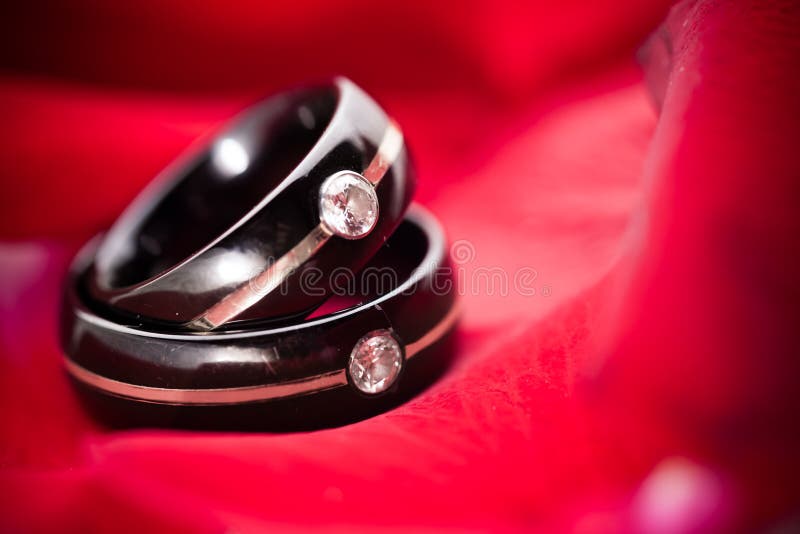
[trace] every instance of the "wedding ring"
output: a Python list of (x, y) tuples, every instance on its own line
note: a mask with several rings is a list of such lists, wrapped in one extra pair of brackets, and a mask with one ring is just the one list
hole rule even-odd
[[(357, 272), (399, 226), (416, 184), (401, 130), (370, 97), (349, 80), (338, 78), (326, 84), (289, 91), (252, 106), (215, 137), (203, 141), (176, 162), (132, 203), (103, 239), (82, 281), (87, 295), (102, 309), (157, 328), (188, 329), (207, 332), (252, 320), (284, 322), (307, 316), (331, 295), (330, 274), (341, 267)], [(301, 281), (312, 274), (322, 280), (313, 292), (302, 290)]]
[(95, 244), (89, 244), (74, 262), (62, 309), (62, 343), (68, 371), (77, 382), (101, 393), (135, 402), (175, 405), (232, 405), (284, 399), (348, 386), (360, 395), (375, 396), (391, 390), (399, 383), (408, 362), (417, 358), (451, 331), (457, 319), (456, 293), (442, 229), (434, 217), (420, 207), (413, 207), (393, 234), (344, 291), (334, 283), (325, 285), (336, 288), (337, 298), (358, 303), (285, 324), (209, 333), (155, 330), (98, 306), (83, 282), (91, 275)]

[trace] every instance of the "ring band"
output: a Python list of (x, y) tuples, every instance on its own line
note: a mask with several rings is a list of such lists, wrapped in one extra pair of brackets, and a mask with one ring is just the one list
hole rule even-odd
[[(81, 279), (88, 275), (92, 249), (87, 249), (75, 262), (66, 294), (62, 318), (62, 344), (66, 355), (67, 369), (76, 380), (106, 394), (139, 402), (178, 405), (221, 405), (251, 403), (310, 394), (348, 385), (365, 395), (386, 392), (397, 380), (406, 362), (450, 332), (457, 318), (455, 291), (441, 227), (430, 214), (416, 206), (362, 272), (394, 272), (397, 276), (389, 287), (370, 287), (360, 292), (367, 300), (359, 305), (290, 324), (261, 329), (205, 333), (153, 331), (103, 316), (92, 309), (91, 300), (82, 290)], [(395, 357), (375, 373), (375, 369), (364, 369), (359, 360), (365, 350), (370, 358)]]
[(221, 327), (234, 328), (242, 321), (290, 320), (308, 315), (331, 295), (332, 287), (323, 284), (314, 294), (300, 290), (300, 280), (311, 271), (325, 281), (336, 268), (360, 269), (400, 224), (416, 184), (400, 129), (370, 97), (347, 79), (337, 78), (328, 84), (308, 89), (297, 89), (269, 99), (246, 111), (223, 133), (193, 151), (165, 173), (132, 204), (102, 242), (83, 282), (89, 297), (107, 310), (162, 328), (187, 328), (207, 332)]

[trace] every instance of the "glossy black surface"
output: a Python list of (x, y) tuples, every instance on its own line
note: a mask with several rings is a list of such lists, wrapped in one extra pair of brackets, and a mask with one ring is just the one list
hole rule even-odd
[(212, 431), (291, 432), (316, 430), (350, 424), (392, 409), (408, 401), (434, 383), (448, 370), (457, 351), (457, 337), (452, 332), (408, 362), (401, 379), (390, 395), (369, 399), (346, 387), (323, 391), (315, 394), (257, 403), (222, 406), (173, 406), (143, 403), (106, 395), (77, 381), (73, 381), (81, 404), (97, 421), (110, 428), (122, 429), (144, 427), (160, 427)]
[[(130, 384), (167, 388), (193, 389), (228, 388), (278, 383), (344, 369), (353, 346), (365, 333), (382, 328), (391, 329), (406, 346), (418, 340), (442, 320), (454, 306), (455, 290), (440, 228), (429, 215), (414, 211), (403, 223), (362, 271), (394, 272), (393, 286), (387, 286), (391, 279), (385, 277), (382, 282), (353, 284), (354, 293), (345, 297), (360, 300), (364, 304), (281, 327), (252, 328), (232, 332), (201, 334), (190, 333), (162, 335), (149, 327), (87, 304), (92, 301), (80, 282), (88, 273), (80, 257), (66, 290), (62, 311), (62, 344), (67, 357), (84, 368), (104, 377)], [(419, 277), (418, 283), (408, 287), (408, 280), (413, 276)]]
[[(348, 80), (338, 79), (325, 86), (295, 90), (269, 99), (244, 112), (230, 127), (170, 169), (135, 202), (108, 233), (92, 266), (82, 280), (83, 290), (109, 313), (123, 314), (132, 320), (177, 327), (195, 318), (288, 251), (318, 224), (318, 189), (325, 178), (341, 170), (363, 171), (374, 157), (390, 120), (374, 101)], [(363, 266), (399, 224), (414, 191), (415, 179), (405, 147), (376, 188), (381, 208), (378, 224), (368, 237), (352, 242), (335, 236), (275, 291), (225, 326), (232, 330), (250, 319), (286, 321), (309, 313), (330, 295), (330, 272), (345, 267), (355, 271)], [(301, 291), (300, 282), (311, 269), (322, 273), (316, 292)]]

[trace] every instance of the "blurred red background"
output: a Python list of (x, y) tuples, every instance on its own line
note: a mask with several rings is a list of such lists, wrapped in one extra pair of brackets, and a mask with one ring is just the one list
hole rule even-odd
[[(223, 531), (294, 530), (321, 526), (348, 532), (381, 528), (678, 532), (800, 527), (798, 436), (797, 242), (800, 171), (796, 155), (800, 124), (800, 7), (789, 1), (614, 2), (327, 2), (74, 1), (0, 7), (0, 403), (0, 529), (15, 531)], [(109, 225), (140, 188), (195, 138), (222, 123), (249, 102), (281, 87), (335, 74), (346, 74), (380, 100), (404, 128), (421, 173), (418, 199), (440, 217), (452, 241), (469, 247), (462, 278), (481, 268), (536, 271), (534, 296), (465, 290), (458, 359), (449, 374), (419, 397), (389, 413), (339, 429), (286, 435), (106, 430), (81, 411), (61, 369), (56, 320), (60, 280), (76, 246)]]

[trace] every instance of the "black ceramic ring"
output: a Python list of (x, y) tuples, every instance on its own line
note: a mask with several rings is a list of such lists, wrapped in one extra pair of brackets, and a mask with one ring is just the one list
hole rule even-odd
[(456, 294), (442, 230), (436, 220), (423, 210), (415, 206), (357, 278), (363, 282), (349, 288), (364, 301), (351, 307), (276, 327), (205, 333), (195, 332), (173, 333), (156, 331), (129, 324), (93, 308), (91, 299), (82, 288), (82, 279), (89, 274), (91, 248), (77, 257), (62, 307), (62, 344), (69, 373), (79, 382), (107, 395), (138, 402), (177, 405), (232, 405), (288, 398), (348, 386), (364, 395), (378, 395), (394, 387), (407, 363), (451, 331), (457, 317)]
[[(174, 164), (132, 203), (104, 238), (84, 280), (89, 297), (112, 311), (154, 325), (209, 331), (225, 325), (232, 327), (243, 320), (287, 320), (308, 315), (332, 293), (327, 282), (333, 269), (345, 267), (357, 272), (400, 224), (416, 184), (401, 132), (376, 102), (350, 81), (339, 77), (327, 84), (288, 91), (251, 107), (211, 140), (201, 143)], [(312, 270), (320, 281), (313, 292), (304, 291), (299, 283)]]

